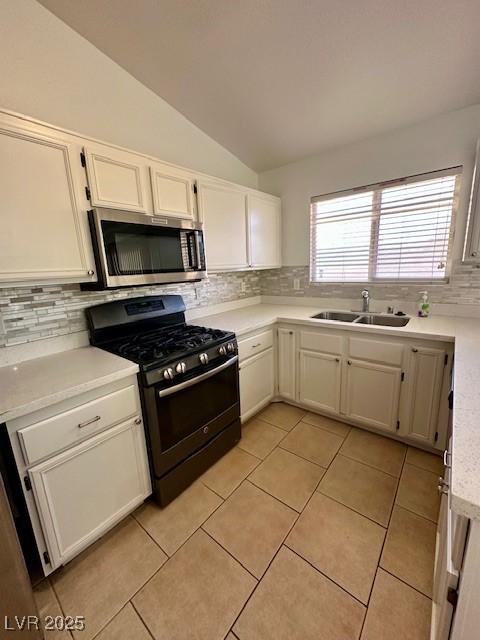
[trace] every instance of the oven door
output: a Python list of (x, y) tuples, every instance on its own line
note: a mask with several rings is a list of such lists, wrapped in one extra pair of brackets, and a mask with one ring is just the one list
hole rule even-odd
[(202, 225), (189, 221), (99, 208), (89, 212), (91, 227), (100, 279), (105, 287), (114, 287), (180, 281), (197, 280), (205, 276), (205, 261)]
[(166, 389), (151, 387), (145, 390), (148, 427), (152, 461), (155, 474), (158, 478), (197, 450), (240, 417), (238, 370), (238, 356), (234, 356), (221, 364), (190, 380)]

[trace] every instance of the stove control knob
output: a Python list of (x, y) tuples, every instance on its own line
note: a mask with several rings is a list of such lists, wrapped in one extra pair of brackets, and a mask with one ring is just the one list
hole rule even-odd
[(176, 365), (175, 370), (178, 374), (184, 374), (186, 371), (186, 366), (185, 362), (180, 362)]
[(205, 365), (208, 364), (209, 359), (207, 353), (202, 353), (199, 355), (199, 359), (201, 363), (201, 364)]
[(234, 343), (230, 342), (227, 345), (227, 349), (229, 353), (231, 353), (235, 351), (235, 347)]
[(221, 356), (225, 356), (227, 352), (227, 350), (225, 346), (220, 346), (218, 350), (218, 351)]
[(174, 375), (173, 369), (172, 368), (168, 368), (163, 371), (163, 375), (164, 379), (169, 380), (173, 379)]

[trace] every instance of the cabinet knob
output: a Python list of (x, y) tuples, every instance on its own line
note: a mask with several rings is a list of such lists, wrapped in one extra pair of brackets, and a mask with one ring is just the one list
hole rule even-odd
[(340, 361), (340, 359), (339, 358), (335, 358), (335, 360), (338, 364)]
[(418, 351), (418, 349), (416, 348), (412, 348), (412, 352), (415, 353), (419, 352)]
[(471, 254), (472, 257), (476, 257), (478, 253), (477, 251), (473, 251)]
[(134, 422), (138, 425), (142, 423), (142, 419), (139, 417), (137, 417)]
[(289, 335), (293, 335), (293, 331), (289, 331)]
[(87, 273), (89, 276), (93, 276), (95, 273), (95, 271), (91, 269), (90, 270), (89, 269)]
[(350, 365), (352, 364), (351, 360), (347, 360), (347, 364)]

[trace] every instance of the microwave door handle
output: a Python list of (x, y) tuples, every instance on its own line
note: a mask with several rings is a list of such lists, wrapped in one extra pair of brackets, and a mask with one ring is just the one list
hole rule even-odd
[(195, 243), (196, 253), (197, 269), (201, 269), (201, 247), (199, 237), (199, 233), (198, 231), (194, 231)]
[[(195, 231), (187, 235), (188, 252), (189, 260), (189, 266), (193, 269), (198, 270), (199, 266), (199, 256), (197, 247), (196, 236)], [(192, 242), (192, 240), (195, 240), (195, 246)]]
[(179, 391), (186, 389), (215, 375), (238, 361), (238, 356), (234, 356), (215, 368), (196, 377), (174, 386), (169, 388), (159, 390), (158, 393), (159, 398), (163, 398)]

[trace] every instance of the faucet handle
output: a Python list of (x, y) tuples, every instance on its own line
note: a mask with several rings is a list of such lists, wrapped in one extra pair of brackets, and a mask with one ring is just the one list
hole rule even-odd
[(363, 289), (361, 293), (362, 297), (365, 298), (369, 297), (369, 293), (368, 289)]

